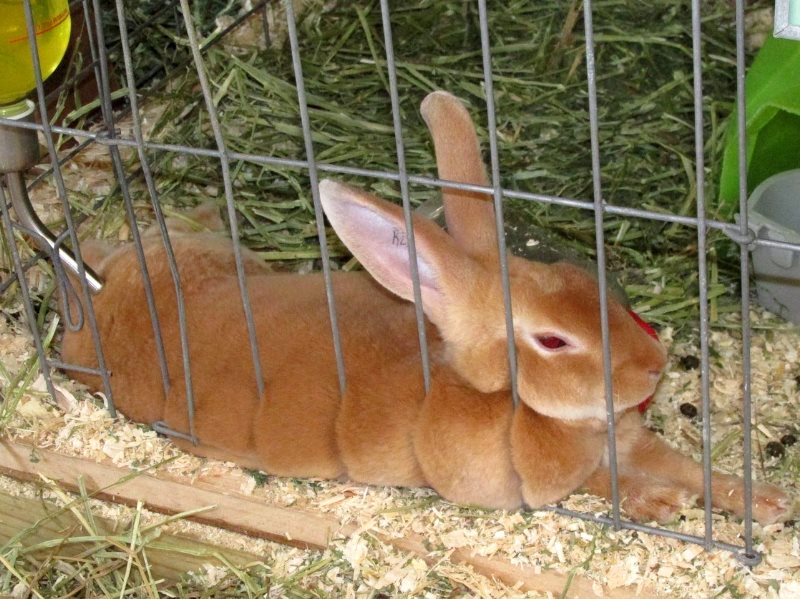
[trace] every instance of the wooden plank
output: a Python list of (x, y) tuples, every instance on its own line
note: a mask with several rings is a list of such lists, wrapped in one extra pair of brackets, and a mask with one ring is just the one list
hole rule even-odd
[(350, 535), (354, 527), (341, 527), (337, 520), (301, 510), (276, 507), (250, 497), (233, 495), (226, 489), (225, 494), (207, 489), (208, 485), (192, 485), (148, 474), (131, 475), (131, 471), (107, 464), (93, 462), (30, 446), (3, 441), (0, 445), (0, 472), (21, 480), (36, 480), (40, 474), (57, 481), (72, 492), (78, 489), (78, 481), (82, 478), (87, 491), (95, 498), (133, 506), (140, 500), (144, 501), (147, 508), (160, 513), (173, 514), (189, 511), (204, 506), (214, 506), (209, 510), (190, 519), (195, 521), (278, 542), (304, 548), (325, 548), (333, 535)]
[[(211, 508), (188, 519), (257, 537), (304, 548), (325, 549), (333, 537), (349, 537), (359, 529), (355, 524), (343, 525), (333, 517), (304, 510), (268, 505), (260, 499), (241, 495), (223, 483), (216, 486), (206, 482), (187, 483), (160, 475), (137, 473), (110, 464), (94, 462), (3, 439), (0, 443), (0, 473), (22, 480), (38, 480), (40, 474), (58, 482), (67, 489), (76, 490), (82, 480), (87, 492), (96, 498), (134, 506), (140, 499), (148, 509), (165, 514), (176, 514), (207, 506)], [(518, 585), (523, 590), (560, 594), (569, 585), (568, 597), (597, 597), (592, 581), (578, 575), (571, 576), (553, 571), (536, 572), (533, 568), (514, 565), (499, 558), (489, 558), (473, 555), (467, 550), (459, 549), (451, 552), (450, 561), (469, 565), (482, 575), (500, 580), (511, 586)], [(442, 558), (431, 555), (420, 536), (412, 534), (400, 540), (378, 535), (380, 540), (402, 551), (416, 555), (432, 564)], [(646, 589), (627, 588), (602, 588), (603, 597), (626, 599), (653, 595)]]
[[(11, 496), (0, 493), (0, 543), (5, 544), (16, 538), (22, 530), (27, 532), (13, 543), (23, 547), (31, 547), (50, 541), (62, 541), (66, 538), (82, 537), (91, 535), (72, 511), (60, 509), (57, 505), (43, 500)], [(158, 538), (147, 542), (147, 559), (154, 578), (177, 582), (187, 571), (198, 570), (205, 564), (224, 566), (228, 563), (239, 567), (261, 560), (257, 555), (218, 546), (195, 539), (162, 532)], [(76, 555), (103, 545), (103, 540), (71, 543), (57, 547), (58, 555)], [(119, 536), (121, 532), (115, 522), (93, 514), (93, 522), (96, 527), (97, 536)], [(44, 559), (53, 549), (42, 549), (32, 555)]]

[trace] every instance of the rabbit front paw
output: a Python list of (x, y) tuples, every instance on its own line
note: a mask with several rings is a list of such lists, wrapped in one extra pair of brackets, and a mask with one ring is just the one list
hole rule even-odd
[[(792, 514), (792, 498), (781, 489), (773, 485), (754, 481), (752, 488), (752, 511), (753, 519), (761, 524), (765, 525), (788, 520)], [(740, 518), (744, 517), (744, 492), (742, 479), (725, 476), (722, 483), (713, 487), (713, 500), (714, 506), (734, 514)]]
[(776, 486), (764, 483), (753, 483), (752, 504), (753, 518), (763, 525), (786, 521), (792, 516), (792, 501), (789, 495)]

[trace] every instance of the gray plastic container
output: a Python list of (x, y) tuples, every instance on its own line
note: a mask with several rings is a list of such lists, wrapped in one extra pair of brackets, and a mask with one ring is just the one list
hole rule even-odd
[[(800, 245), (800, 169), (777, 174), (762, 182), (752, 193), (748, 200), (748, 213), (749, 225), (758, 238), (791, 243)], [(778, 248), (758, 246), (751, 252), (758, 302), (771, 312), (800, 325), (800, 251)]]

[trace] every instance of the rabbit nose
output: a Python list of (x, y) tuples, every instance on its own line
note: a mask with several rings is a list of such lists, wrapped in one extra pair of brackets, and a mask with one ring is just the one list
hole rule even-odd
[(649, 372), (650, 378), (656, 381), (660, 378), (662, 374), (662, 370), (649, 370)]

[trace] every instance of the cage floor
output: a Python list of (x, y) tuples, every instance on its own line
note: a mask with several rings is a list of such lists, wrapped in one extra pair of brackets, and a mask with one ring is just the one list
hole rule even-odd
[[(356, 524), (356, 534), (334, 538), (325, 551), (279, 548), (260, 540), (237, 537), (232, 546), (263, 555), (277, 581), (289, 580), (315, 592), (347, 592), (347, 596), (367, 596), (375, 592), (436, 597), (448, 592), (501, 596), (525, 595), (450, 559), (456, 549), (505, 563), (564, 574), (565, 588), (582, 581), (599, 596), (640, 592), (641, 596), (742, 596), (791, 598), (800, 596), (800, 537), (793, 525), (755, 526), (757, 548), (764, 556), (762, 563), (750, 571), (726, 551), (705, 552), (699, 546), (630, 531), (620, 531), (548, 512), (497, 512), (452, 505), (428, 490), (371, 487), (348, 483), (277, 478), (246, 471), (232, 464), (197, 458), (183, 453), (142, 425), (109, 419), (100, 402), (61, 375), (56, 375), (57, 401), (46, 396), (42, 376), (37, 377), (29, 335), (13, 318), (0, 320), (0, 354), (7, 374), (21, 381), (31, 375), (30, 385), (12, 388), (6, 399), (17, 403), (13, 413), (6, 412), (5, 437), (93, 462), (99, 461), (137, 470), (152, 467), (188, 482), (221, 480), (241, 494), (277, 506), (297, 508), (333, 517), (343, 525)], [(767, 444), (796, 433), (798, 383), (792, 373), (800, 370), (797, 329), (778, 325), (772, 316), (756, 310), (753, 342), (755, 426), (754, 477), (778, 484), (797, 495), (800, 447), (786, 443), (782, 457), (768, 455)], [(739, 342), (734, 328), (714, 331), (712, 380), (714, 467), (736, 473), (741, 465), (741, 436), (738, 397)], [(693, 366), (694, 342), (679, 342), (669, 348), (673, 359), (647, 417), (673, 445), (698, 457), (700, 435), (698, 422), (681, 414), (680, 405), (697, 401), (699, 376)], [(420, 535), (436, 559), (432, 565), (377, 539), (398, 538), (406, 534)], [(704, 514), (700, 508), (687, 510), (668, 528), (702, 536)], [(721, 514), (715, 517), (715, 535), (723, 542), (739, 543), (740, 523)], [(601, 499), (576, 494), (563, 503), (565, 507), (594, 514), (609, 509)], [(5, 482), (3, 488), (15, 494), (31, 492)], [(109, 507), (123, 523), (131, 515)], [(224, 575), (212, 568), (199, 574), (212, 577)], [(671, 331), (661, 332), (668, 344)], [(185, 521), (170, 526), (194, 526)]]

